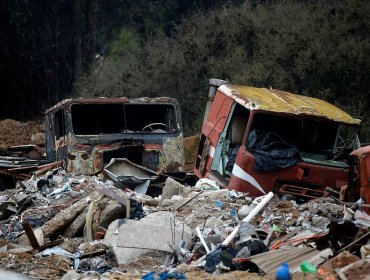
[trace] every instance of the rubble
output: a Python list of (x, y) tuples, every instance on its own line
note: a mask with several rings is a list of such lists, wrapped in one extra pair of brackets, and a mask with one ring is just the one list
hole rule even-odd
[(65, 172), (62, 168), (56, 168), (18, 183), (16, 187), (0, 193), (0, 264), (5, 270), (20, 273), (30, 279), (125, 279), (138, 279), (146, 275), (156, 277), (184, 277), (188, 279), (239, 279), (244, 276), (250, 279), (273, 278), (281, 262), (286, 262), (293, 276), (301, 276), (302, 268), (311, 267), (312, 279), (330, 279), (324, 277), (350, 277), (351, 271), (360, 264), (366, 267), (369, 256), (369, 233), (365, 223), (369, 218), (365, 212), (351, 216), (345, 215), (346, 209), (343, 203), (330, 198), (318, 198), (299, 205), (296, 201), (282, 200), (272, 193), (253, 199), (234, 190), (220, 189), (208, 179), (194, 185), (183, 184), (183, 179), (160, 175), (148, 184), (147, 193), (158, 193), (158, 186), (162, 186), (158, 196), (152, 196), (136, 190), (135, 186), (122, 184), (118, 185), (103, 175), (91, 176)]

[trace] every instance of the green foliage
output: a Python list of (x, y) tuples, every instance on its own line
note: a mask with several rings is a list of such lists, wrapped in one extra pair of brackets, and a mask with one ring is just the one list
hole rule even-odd
[[(370, 44), (368, 36), (370, 29), (370, 2), (363, 0), (329, 1), (300, 1), (253, 1), (237, 7), (230, 6), (207, 12), (200, 11), (182, 21), (169, 36), (162, 33), (146, 43), (141, 54), (130, 58), (116, 59), (100, 67), (99, 75), (92, 75), (81, 82), (90, 90), (80, 91), (83, 95), (132, 96), (171, 96), (177, 98), (183, 106), (184, 123), (188, 133), (199, 131), (206, 101), (208, 80), (212, 77), (226, 79), (233, 83), (262, 87), (272, 87), (325, 99), (336, 104), (356, 117), (364, 118), (363, 140), (368, 142), (368, 117), (370, 92), (368, 74), (370, 70), (370, 63), (366, 56), (370, 53)], [(91, 79), (97, 81), (91, 88)]]
[(141, 40), (138, 34), (135, 30), (130, 30), (125, 28), (124, 27), (119, 34), (117, 39), (113, 42), (111, 46), (109, 58), (114, 60), (115, 61), (119, 60), (121, 58), (131, 56), (135, 56), (139, 55), (142, 49), (141, 44)]

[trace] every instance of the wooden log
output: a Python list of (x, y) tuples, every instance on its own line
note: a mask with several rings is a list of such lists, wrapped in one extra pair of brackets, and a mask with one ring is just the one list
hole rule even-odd
[(95, 192), (89, 196), (91, 199), (84, 198), (67, 208), (60, 212), (53, 218), (44, 224), (41, 228), (44, 233), (44, 237), (54, 237), (63, 232), (88, 206), (92, 200), (97, 199), (102, 196)]
[(64, 236), (72, 238), (76, 236), (77, 234), (81, 232), (82, 234), (86, 221), (86, 216), (88, 208), (87, 206), (84, 211), (68, 226), (64, 233)]

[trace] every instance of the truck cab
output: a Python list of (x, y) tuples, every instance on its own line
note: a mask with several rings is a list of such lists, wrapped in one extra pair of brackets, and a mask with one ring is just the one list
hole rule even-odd
[(183, 138), (180, 106), (175, 99), (165, 97), (157, 98), (80, 98), (64, 100), (47, 110), (45, 114), (47, 160), (51, 162), (63, 161), (68, 172), (75, 172), (90, 175), (99, 173), (112, 158), (126, 158), (133, 163), (144, 166), (156, 172), (175, 172), (182, 171), (184, 165)]
[[(357, 134), (360, 126), (360, 120), (353, 118), (342, 110), (322, 100), (273, 89), (233, 85), (221, 80), (210, 80), (209, 103), (206, 110), (194, 172), (200, 178), (206, 177), (216, 180), (221, 186), (247, 193), (253, 197), (263, 195), (270, 191), (274, 191), (281, 195), (288, 194), (306, 200), (327, 195), (327, 189), (339, 190), (342, 186), (348, 184), (349, 176), (349, 153), (361, 147)], [(355, 195), (359, 197), (359, 188)]]

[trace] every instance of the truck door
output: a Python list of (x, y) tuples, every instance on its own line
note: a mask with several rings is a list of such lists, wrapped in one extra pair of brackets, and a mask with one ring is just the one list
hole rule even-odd
[(220, 140), (221, 133), (225, 130), (225, 125), (229, 116), (230, 112), (233, 102), (233, 100), (220, 92), (217, 92), (209, 113), (205, 122), (203, 125), (201, 138), (196, 161), (195, 170), (195, 174), (200, 177), (205, 177), (211, 170), (212, 159), (213, 159), (215, 155), (221, 154), (221, 148), (223, 144), (224, 138), (224, 134)]
[(228, 180), (231, 176), (233, 167), (235, 163), (236, 157), (239, 149), (242, 145), (247, 125), (249, 118), (249, 110), (237, 103), (234, 103), (231, 108), (230, 112), (223, 130), (220, 134), (216, 147), (211, 167), (212, 171), (220, 175)]
[(66, 158), (67, 152), (67, 138), (66, 133), (65, 118), (64, 111), (65, 110), (61, 109), (54, 113), (54, 125), (53, 129), (54, 135), (54, 145), (56, 160), (62, 160)]
[[(360, 175), (361, 185), (360, 194), (361, 198), (365, 201), (365, 205), (370, 203), (370, 153), (365, 153), (361, 156), (360, 163)], [(370, 208), (368, 207), (364, 207), (364, 209), (370, 216)]]

